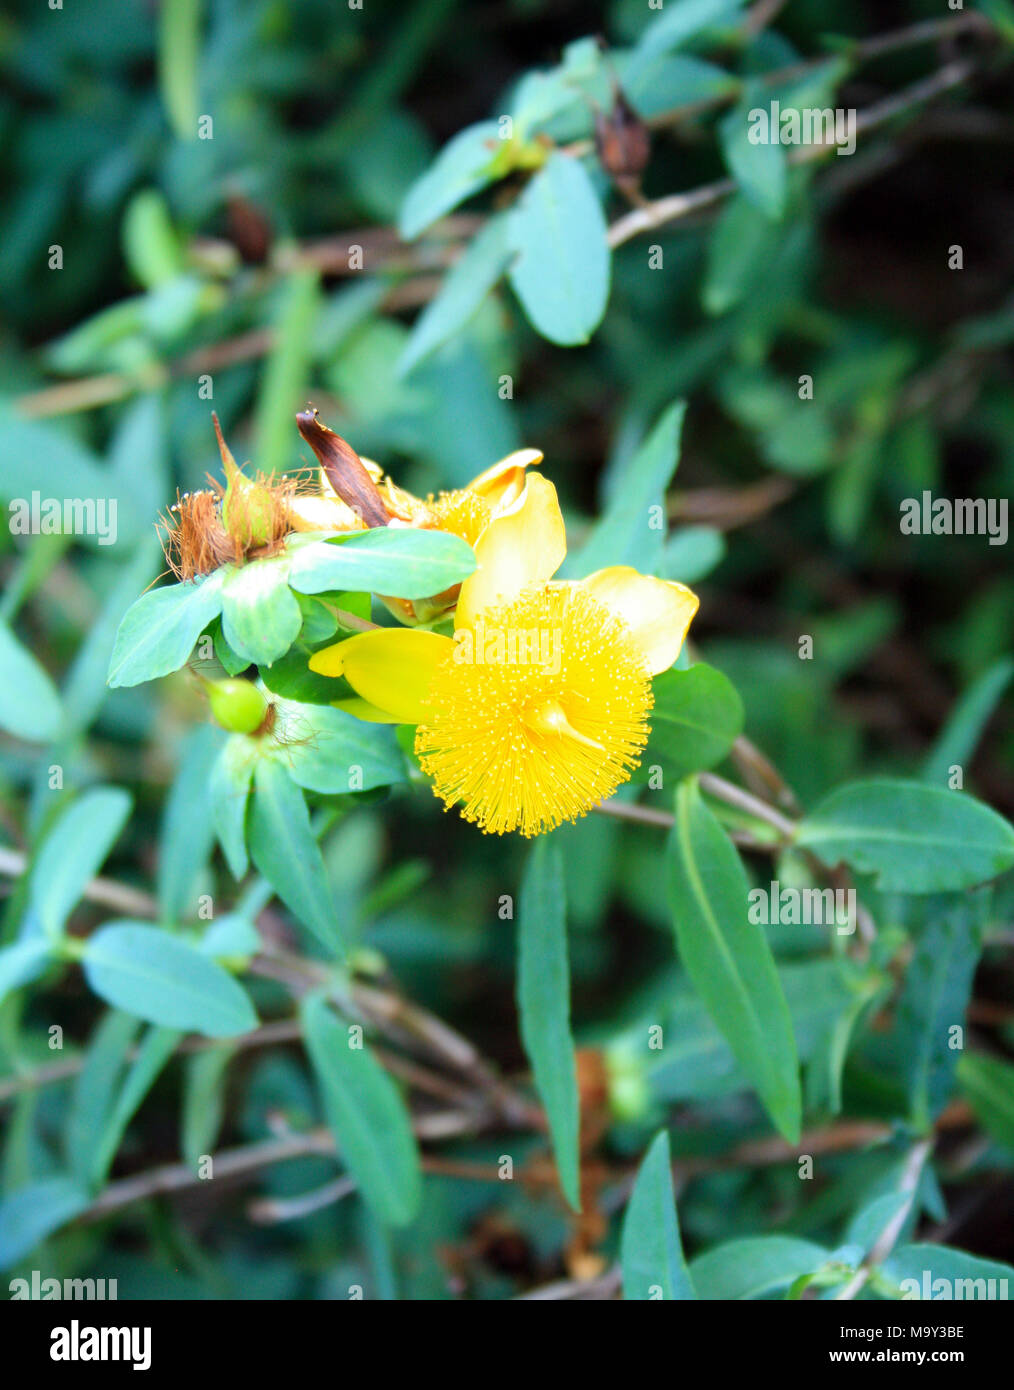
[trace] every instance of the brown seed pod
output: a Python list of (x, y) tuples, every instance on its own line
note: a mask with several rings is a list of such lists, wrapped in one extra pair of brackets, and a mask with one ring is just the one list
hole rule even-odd
[(619, 87), (614, 85), (614, 100), (611, 112), (595, 111), (595, 141), (597, 153), (602, 167), (623, 190), (637, 189), (641, 176), (650, 158), (650, 137), (648, 129), (626, 99)]

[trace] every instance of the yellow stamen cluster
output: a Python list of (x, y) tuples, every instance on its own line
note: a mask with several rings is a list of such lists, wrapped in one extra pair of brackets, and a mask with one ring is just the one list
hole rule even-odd
[[(482, 612), (483, 651), (473, 650), (465, 661), (464, 642), (437, 667), (426, 701), (432, 712), (417, 729), (415, 749), (445, 808), (461, 803), (463, 816), (489, 834), (518, 831), (527, 838), (584, 815), (628, 778), (650, 733), (647, 718), (653, 702), (649, 673), (625, 622), (579, 586), (544, 585), (527, 590), (511, 604)], [(551, 660), (516, 660), (520, 652), (536, 653)]]
[(473, 545), (492, 517), (491, 508), (487, 500), (478, 494), (467, 489), (441, 493), (437, 499), (427, 501), (426, 508), (432, 528), (452, 533)]

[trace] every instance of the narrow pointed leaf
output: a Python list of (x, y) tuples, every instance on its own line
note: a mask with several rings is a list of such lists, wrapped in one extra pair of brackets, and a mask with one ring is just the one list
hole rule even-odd
[(664, 1130), (655, 1136), (638, 1171), (625, 1215), (621, 1238), (621, 1261), (624, 1296), (626, 1300), (694, 1300), (697, 1296), (686, 1265), (682, 1249), (672, 1181), (669, 1135)]
[(561, 848), (544, 837), (538, 840), (529, 858), (521, 888), (518, 916), (518, 1002), (522, 1039), (533, 1070), (536, 1087), (547, 1114), (561, 1186), (572, 1208), (580, 1211), (579, 1138), (579, 1105), (574, 1048), (570, 1027), (570, 981), (567, 951), (565, 890)]
[(248, 846), (254, 863), (296, 917), (308, 927), (331, 952), (342, 955), (344, 946), (319, 846), (313, 834), (303, 794), (279, 763), (265, 759), (256, 766), (254, 796), (249, 815)]
[(403, 1226), (413, 1221), (421, 1202), (422, 1188), (420, 1158), (407, 1109), (397, 1086), (356, 1034), (340, 1023), (321, 996), (311, 996), (302, 1009), (304, 1041), (320, 1090), (324, 1111), (339, 1150), (375, 1215), (388, 1225)]
[(96, 787), (85, 792), (65, 810), (54, 823), (35, 858), (30, 879), (31, 901), (46, 934), (52, 938), (60, 935), (68, 917), (89, 882), (96, 874), (123, 830), (131, 810), (132, 800), (127, 792), (117, 787)]
[(799, 1137), (801, 1101), (797, 1052), (790, 1015), (768, 942), (761, 927), (748, 921), (748, 881), (739, 855), (717, 820), (703, 802), (694, 780), (682, 782), (676, 794), (676, 820), (669, 843), (669, 895), (680, 958), (700, 995), (781, 1133), (793, 1143)]

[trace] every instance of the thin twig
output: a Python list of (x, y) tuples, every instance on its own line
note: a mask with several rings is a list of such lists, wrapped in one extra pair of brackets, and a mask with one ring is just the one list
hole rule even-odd
[(796, 834), (796, 824), (783, 815), (768, 803), (714, 774), (705, 772), (699, 778), (701, 789), (725, 803), (769, 824), (790, 842)]
[[(684, 193), (676, 193), (646, 204), (621, 217), (610, 226), (607, 237), (610, 247), (614, 249), (644, 232), (655, 230), (722, 201), (738, 190), (738, 184), (732, 178), (725, 178)], [(872, 105), (857, 115), (856, 134), (865, 134), (913, 108), (959, 85), (976, 70), (971, 62), (952, 62), (927, 78), (880, 102)], [(799, 147), (789, 153), (788, 162), (793, 165), (802, 165), (823, 157), (836, 148), (834, 144), (818, 143)]]
[(880, 1232), (869, 1252), (849, 1283), (834, 1296), (836, 1300), (852, 1300), (864, 1288), (874, 1271), (891, 1253), (908, 1218), (924, 1166), (932, 1150), (934, 1141), (930, 1138), (921, 1141), (912, 1148), (905, 1166), (898, 1190), (908, 1198), (891, 1217)]

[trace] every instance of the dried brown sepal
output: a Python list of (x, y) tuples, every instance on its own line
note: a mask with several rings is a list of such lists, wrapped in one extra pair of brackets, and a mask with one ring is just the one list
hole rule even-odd
[(177, 501), (156, 525), (168, 565), (179, 581), (186, 582), (211, 572), (228, 562), (239, 562), (243, 556), (242, 546), (229, 534), (221, 522), (217, 495), (209, 490), (181, 495), (177, 492)]
[(208, 475), (209, 489), (182, 495), (156, 525), (168, 565), (179, 580), (185, 582), (212, 572), (225, 563), (241, 564), (244, 560), (277, 554), (289, 534), (295, 529), (289, 508), (300, 484), (289, 476), (278, 478), (261, 474), (246, 478), (224, 440), (217, 415), (212, 415), (227, 485)]
[(321, 464), (335, 493), (370, 527), (386, 526), (390, 519), (382, 494), (356, 452), (342, 437), (325, 426), (319, 419), (317, 409), (297, 413), (296, 420), (301, 436), (310, 445)]

